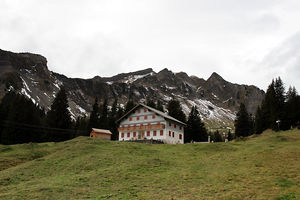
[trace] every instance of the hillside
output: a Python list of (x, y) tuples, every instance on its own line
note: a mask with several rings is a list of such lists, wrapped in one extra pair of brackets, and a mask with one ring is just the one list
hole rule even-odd
[(245, 141), (235, 141), (227, 143), (168, 145), (149, 145), (134, 143), (119, 142), (96, 140), (85, 137), (80, 137), (69, 141), (58, 143), (25, 144), (6, 146), (0, 145), (0, 199), (83, 199), (87, 198), (98, 199), (293, 199), (300, 198), (300, 130), (295, 130), (277, 133), (266, 132), (259, 136), (253, 136)]
[(25, 95), (33, 101), (48, 110), (61, 85), (64, 85), (68, 94), (70, 110), (73, 119), (90, 113), (95, 96), (102, 100), (107, 97), (111, 104), (117, 97), (119, 103), (124, 105), (130, 97), (137, 102), (143, 102), (148, 98), (154, 100), (161, 100), (165, 106), (171, 98), (176, 98), (181, 102), (184, 112), (188, 115), (192, 106), (197, 106), (202, 118), (208, 127), (219, 128), (233, 127), (233, 121), (237, 110), (241, 102), (244, 102), (249, 112), (254, 114), (258, 105), (260, 105), (265, 92), (254, 86), (241, 85), (228, 82), (215, 72), (206, 80), (195, 76), (189, 76), (184, 72), (175, 73), (167, 69), (156, 72), (150, 68), (134, 72), (117, 74), (111, 77), (106, 77), (96, 76), (90, 79), (70, 78), (64, 75), (53, 72), (48, 69), (46, 58), (40, 55), (28, 53), (16, 53), (0, 50), (0, 98), (4, 96), (5, 91), (13, 89)]

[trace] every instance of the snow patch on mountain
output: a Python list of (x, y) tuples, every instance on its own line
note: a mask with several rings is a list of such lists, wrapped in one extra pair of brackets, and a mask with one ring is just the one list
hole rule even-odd
[(126, 78), (122, 81), (125, 83), (132, 83), (139, 79), (143, 78), (147, 76), (152, 76), (153, 74), (153, 72), (150, 73), (149, 73), (142, 75), (131, 75), (127, 77), (124, 77)]
[(21, 80), (22, 78), (23, 84), (24, 86), (27, 91), (32, 92), (29, 88), (25, 80), (20, 76)]
[(78, 105), (76, 105), (76, 107), (82, 114), (87, 115), (87, 114), (86, 110), (81, 107)]

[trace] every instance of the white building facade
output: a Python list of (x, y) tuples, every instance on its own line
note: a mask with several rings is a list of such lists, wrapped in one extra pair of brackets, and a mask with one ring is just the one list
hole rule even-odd
[(119, 141), (137, 140), (141, 140), (150, 139), (163, 141), (164, 143), (171, 144), (184, 144), (184, 123), (162, 112), (150, 107), (143, 104), (139, 104), (119, 119), (120, 125), (118, 129), (119, 133)]

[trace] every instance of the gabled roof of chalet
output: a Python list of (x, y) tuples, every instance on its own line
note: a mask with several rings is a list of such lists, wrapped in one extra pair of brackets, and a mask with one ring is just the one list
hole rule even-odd
[(93, 128), (91, 129), (97, 133), (103, 133), (108, 134), (112, 134), (111, 131), (105, 129), (101, 129)]
[(163, 117), (164, 118), (168, 119), (172, 121), (174, 121), (183, 125), (187, 125), (186, 124), (172, 117), (165, 113), (153, 108), (143, 104), (140, 103), (138, 104), (133, 108), (130, 110), (119, 119), (116, 121), (118, 122), (125, 118), (127, 116), (133, 111), (140, 106), (147, 108), (147, 109), (152, 111), (157, 114)]

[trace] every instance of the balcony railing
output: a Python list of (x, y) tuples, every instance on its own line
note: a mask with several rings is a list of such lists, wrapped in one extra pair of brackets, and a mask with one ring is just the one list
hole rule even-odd
[(136, 126), (122, 127), (118, 128), (118, 131), (131, 131), (138, 130), (136, 131), (142, 130), (140, 131), (145, 130), (156, 130), (165, 129), (165, 125), (163, 124), (157, 124), (153, 125), (146, 125)]

